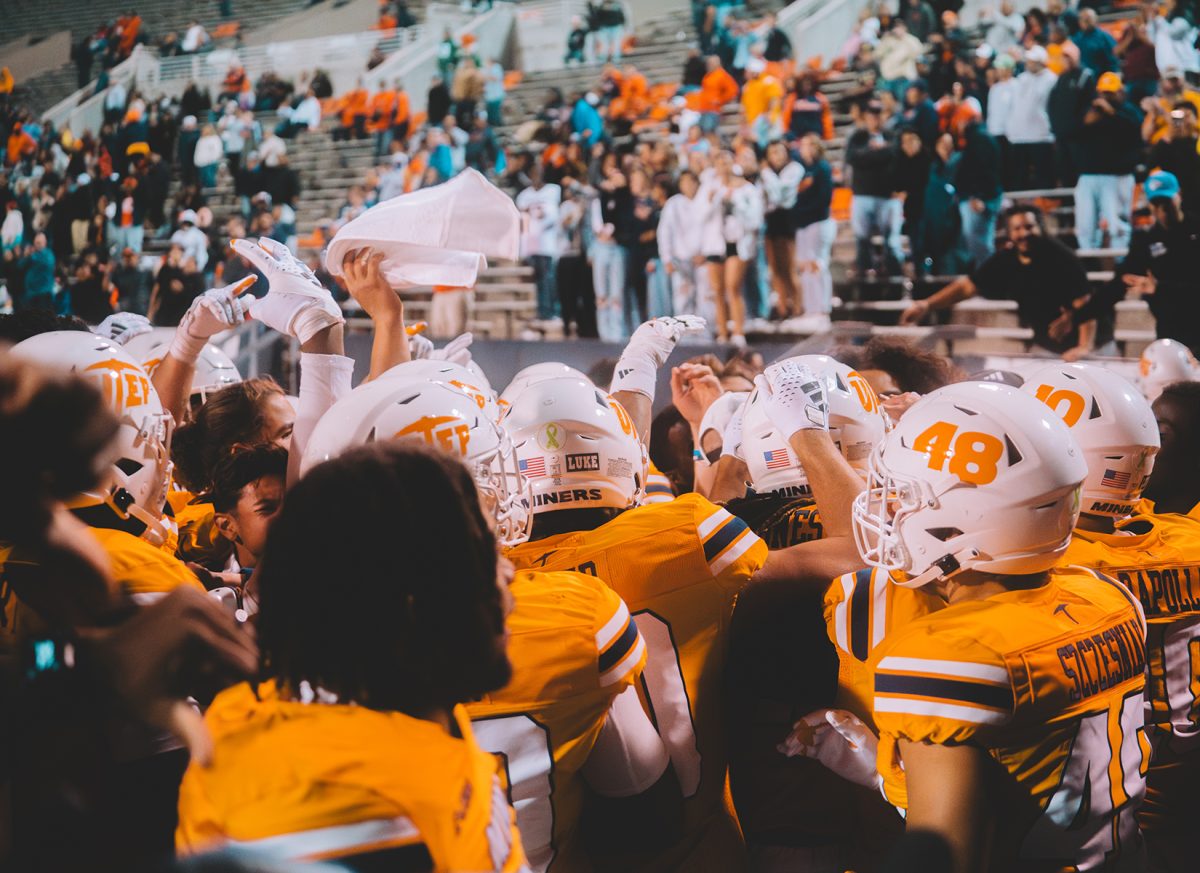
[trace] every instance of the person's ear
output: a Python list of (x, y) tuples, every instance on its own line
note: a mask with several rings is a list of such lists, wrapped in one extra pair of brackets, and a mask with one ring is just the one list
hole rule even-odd
[(214, 516), (214, 524), (220, 534), (227, 539), (236, 544), (242, 544), (239, 527), (237, 522), (231, 515), (224, 513), (216, 513)]

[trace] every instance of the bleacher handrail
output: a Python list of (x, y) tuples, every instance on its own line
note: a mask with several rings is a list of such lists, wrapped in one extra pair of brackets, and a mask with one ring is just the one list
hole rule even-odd
[(107, 71), (109, 87), (102, 91), (96, 92), (97, 81), (90, 82), (44, 112), (41, 117), (44, 123), (52, 124), (58, 130), (69, 129), (76, 135), (82, 134), (84, 130), (98, 131), (103, 118), (103, 104), (110, 88), (119, 82), (127, 86), (136, 80), (140, 69), (149, 64), (158, 63), (151, 51), (142, 45), (136, 45), (130, 56)]
[(210, 52), (159, 59), (156, 69), (146, 71), (153, 75), (139, 81), (139, 87), (145, 90), (172, 90), (180, 82), (197, 81), (213, 86), (220, 84), (231, 66), (240, 65), (252, 81), (268, 71), (288, 76), (302, 69), (341, 67), (349, 64), (365, 68), (365, 60), (377, 46), (387, 55), (422, 40), (429, 30), (421, 24), (407, 28), (334, 35), (249, 46), (219, 48)]
[(823, 67), (828, 67), (856, 25), (859, 13), (870, 5), (870, 0), (795, 0), (777, 14), (777, 27), (789, 36), (793, 45), (794, 58), (797, 68), (806, 65), (814, 58), (821, 58)]

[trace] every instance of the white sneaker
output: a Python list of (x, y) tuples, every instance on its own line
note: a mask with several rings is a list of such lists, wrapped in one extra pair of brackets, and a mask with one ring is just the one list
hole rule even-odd
[(733, 346), (737, 348), (745, 348), (747, 345), (746, 337), (742, 334), (733, 334), (730, 341)]

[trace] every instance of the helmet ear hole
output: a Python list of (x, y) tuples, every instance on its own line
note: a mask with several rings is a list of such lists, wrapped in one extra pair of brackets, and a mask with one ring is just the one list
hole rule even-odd
[(115, 462), (115, 466), (122, 471), (125, 475), (130, 476), (134, 475), (142, 469), (144, 465), (136, 460), (131, 458), (122, 458)]
[(954, 527), (937, 527), (931, 528), (926, 531), (931, 537), (944, 542), (963, 535), (963, 531)]

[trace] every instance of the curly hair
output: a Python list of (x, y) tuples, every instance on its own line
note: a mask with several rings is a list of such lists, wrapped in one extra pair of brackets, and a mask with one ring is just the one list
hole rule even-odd
[(236, 447), (260, 443), (264, 422), (264, 400), (271, 395), (283, 395), (283, 390), (271, 377), (258, 377), (224, 387), (210, 396), (205, 404), (197, 409), (192, 420), (177, 428), (172, 441), (172, 456), (177, 480), (192, 492), (205, 491), (211, 484), (213, 471), (218, 463), (228, 456)]

